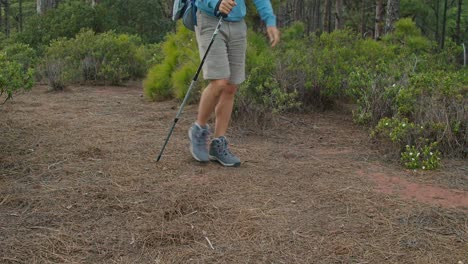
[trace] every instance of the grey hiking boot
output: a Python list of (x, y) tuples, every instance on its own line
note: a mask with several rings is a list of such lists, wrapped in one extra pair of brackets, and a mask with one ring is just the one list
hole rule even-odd
[(209, 162), (208, 146), (208, 142), (210, 134), (209, 127), (203, 128), (197, 124), (193, 124), (191, 128), (189, 129), (188, 133), (190, 141), (190, 151), (194, 159), (200, 162)]
[(235, 156), (235, 155), (231, 153), (228, 147), (228, 143), (227, 139), (223, 136), (220, 137), (212, 140), (210, 147), (210, 153), (209, 151), (210, 159), (216, 161), (217, 161), (223, 165), (223, 166), (232, 167), (239, 167), (241, 163), (239, 158)]

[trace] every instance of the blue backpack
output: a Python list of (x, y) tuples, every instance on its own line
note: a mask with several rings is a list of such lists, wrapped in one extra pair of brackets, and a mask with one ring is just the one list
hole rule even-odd
[(182, 18), (184, 26), (190, 30), (192, 31), (196, 30), (194, 28), (197, 24), (196, 17), (196, 13), (197, 9), (195, 4), (195, 0), (174, 0), (173, 13), (172, 17), (173, 21), (176, 21)]

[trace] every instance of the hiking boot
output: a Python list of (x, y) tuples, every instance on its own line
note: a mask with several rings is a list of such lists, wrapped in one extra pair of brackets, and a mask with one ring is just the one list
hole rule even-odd
[(223, 136), (220, 137), (212, 140), (210, 147), (210, 153), (209, 151), (210, 159), (216, 161), (217, 161), (223, 165), (223, 166), (232, 167), (239, 167), (241, 163), (239, 158), (235, 156), (235, 155), (231, 153), (228, 147), (228, 143), (227, 139)]
[(190, 141), (190, 151), (194, 159), (200, 162), (209, 162), (208, 146), (208, 142), (210, 134), (209, 129), (209, 125), (204, 128), (197, 124), (193, 124), (188, 133)]

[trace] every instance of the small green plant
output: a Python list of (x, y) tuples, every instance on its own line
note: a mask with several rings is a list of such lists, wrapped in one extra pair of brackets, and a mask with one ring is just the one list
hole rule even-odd
[(14, 93), (23, 90), (27, 90), (31, 89), (34, 83), (33, 78), (33, 70), (31, 69), (24, 70), (23, 65), (15, 61), (9, 61), (6, 56), (4, 52), (0, 52), (0, 98), (5, 97), (4, 101), (8, 100), (12, 98)]
[(393, 143), (400, 144), (412, 144), (421, 136), (424, 129), (422, 126), (419, 126), (411, 122), (406, 118), (382, 118), (376, 126), (371, 133), (371, 136), (375, 136), (380, 135), (390, 139)]
[(437, 169), (440, 165), (440, 157), (441, 153), (436, 149), (438, 143), (434, 142), (430, 144), (425, 145), (421, 148), (414, 146), (407, 145), (405, 151), (401, 153), (401, 160), (404, 165), (409, 169), (415, 169), (432, 170)]
[(411, 146), (407, 145), (405, 151), (401, 153), (401, 160), (408, 169), (417, 169), (421, 167), (420, 155), (421, 153), (417, 150), (415, 146)]

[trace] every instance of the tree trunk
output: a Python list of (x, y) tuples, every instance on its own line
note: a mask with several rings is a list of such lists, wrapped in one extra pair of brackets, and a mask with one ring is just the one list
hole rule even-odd
[(38, 0), (36, 1), (37, 5), (37, 13), (40, 15), (46, 14), (47, 10), (57, 7), (59, 0)]
[(8, 38), (10, 34), (10, 26), (9, 22), (10, 12), (10, 5), (9, 0), (4, 0), (3, 5), (4, 5), (4, 9), (5, 13), (4, 12), (5, 18), (4, 17), (5, 23), (5, 33)]
[(361, 35), (364, 36), (366, 32), (366, 14), (365, 10), (366, 6), (366, 1), (364, 0), (362, 0), (361, 11)]
[(321, 23), (320, 23), (322, 19), (321, 18), (321, 1), (323, 0), (317, 0), (316, 2), (315, 19), (315, 24), (316, 26), (315, 31), (317, 31), (321, 30)]
[(447, 16), (448, 0), (445, 0), (444, 3), (443, 20), (442, 30), (442, 34), (440, 44), (440, 49), (443, 49), (445, 45), (446, 30), (447, 20)]
[(336, 0), (336, 4), (335, 21), (335, 29), (339, 30), (344, 28), (344, 9), (343, 0)]
[(457, 44), (461, 44), (461, 23), (462, 5), (462, 0), (458, 0), (457, 18), (456, 23), (455, 41)]
[(439, 41), (440, 43), (439, 28), (440, 14), (439, 10), (440, 6), (440, 1), (438, 0), (436, 2), (434, 13), (435, 11), (436, 20), (436, 24), (435, 37), (436, 41)]
[(2, 16), (3, 12), (2, 9), (3, 3), (2, 5), (2, 0), (0, 0), (0, 32), (4, 31), (3, 30), (3, 14)]
[(325, 10), (324, 23), (323, 21), (324, 26), (324, 30), (328, 32), (329, 34), (332, 30), (332, 1), (330, 0), (325, 0)]
[(23, 0), (19, 0), (19, 31), (22, 32), (23, 30), (23, 5), (22, 7), (23, 3)]
[(375, 32), (374, 37), (376, 40), (381, 38), (381, 37), (383, 34), (384, 13), (384, 0), (377, 0), (376, 3), (376, 8), (375, 27)]
[(400, 0), (388, 0), (387, 9), (387, 14), (385, 31), (386, 33), (390, 33), (394, 28), (394, 23), (399, 20), (400, 12)]

